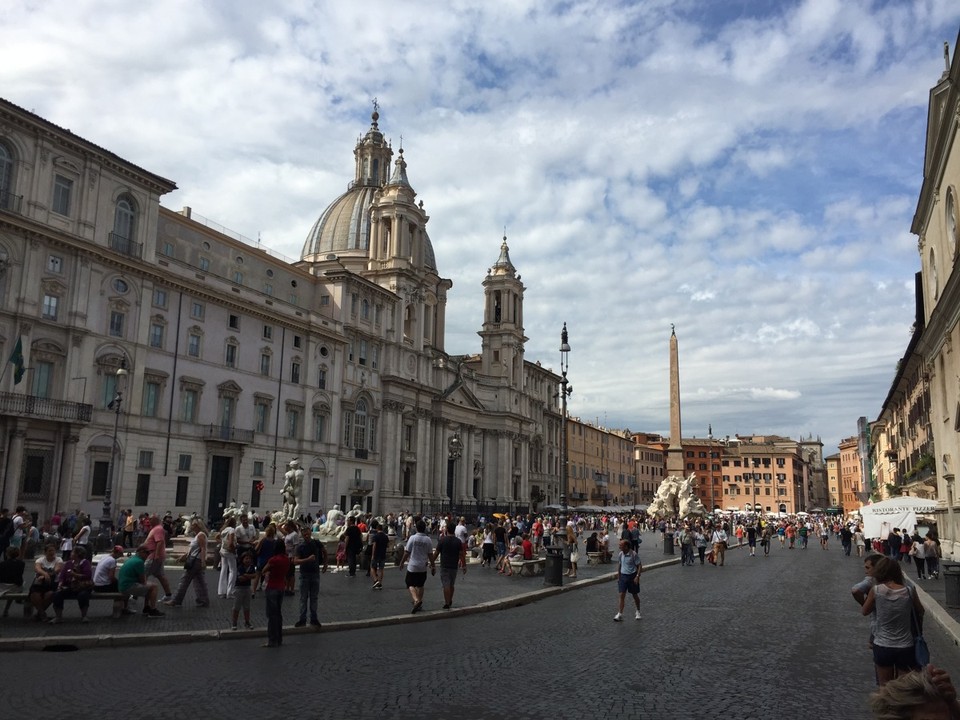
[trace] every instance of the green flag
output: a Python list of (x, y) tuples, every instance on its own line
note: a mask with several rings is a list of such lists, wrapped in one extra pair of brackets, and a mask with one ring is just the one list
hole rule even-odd
[(14, 385), (18, 384), (22, 379), (25, 372), (25, 368), (22, 347), (22, 339), (20, 336), (8, 361), (14, 365)]

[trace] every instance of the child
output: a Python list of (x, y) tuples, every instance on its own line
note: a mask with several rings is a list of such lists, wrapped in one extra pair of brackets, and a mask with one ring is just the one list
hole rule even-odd
[(242, 607), (245, 623), (245, 629), (253, 629), (250, 618), (251, 583), (259, 576), (253, 552), (245, 552), (239, 562), (235, 586), (231, 630), (237, 630), (239, 613)]
[(336, 562), (335, 571), (339, 571), (345, 569), (346, 551), (345, 541), (341, 540), (338, 544), (336, 552)]

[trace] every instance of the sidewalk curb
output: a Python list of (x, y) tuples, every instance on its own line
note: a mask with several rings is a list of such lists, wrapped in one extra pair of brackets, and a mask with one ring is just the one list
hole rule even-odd
[(960, 623), (951, 617), (944, 607), (943, 607), (928, 594), (923, 589), (919, 584), (914, 583), (914, 587), (925, 610), (927, 616), (932, 616), (950, 638), (955, 646), (960, 646)]
[[(261, 638), (266, 637), (266, 629), (249, 630), (212, 630), (112, 635), (68, 636), (0, 639), (0, 653), (27, 651), (61, 651), (66, 652), (84, 649), (100, 649), (149, 646)], [(500, 611), (529, 604), (552, 596), (614, 580), (618, 573), (612, 572), (596, 577), (575, 581), (563, 586), (552, 586), (474, 605), (444, 610), (433, 610), (415, 614), (406, 614), (361, 620), (324, 623), (319, 631), (311, 627), (296, 628), (291, 625), (283, 628), (284, 635), (324, 634), (392, 625), (416, 623), (450, 619), (478, 613)], [(676, 564), (680, 560), (679, 556), (644, 565), (645, 572)], [(960, 624), (957, 629), (960, 638)]]

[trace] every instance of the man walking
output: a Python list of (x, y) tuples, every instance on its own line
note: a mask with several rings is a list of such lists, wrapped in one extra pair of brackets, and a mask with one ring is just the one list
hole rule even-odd
[(614, 622), (621, 622), (623, 618), (623, 612), (625, 604), (625, 597), (628, 592), (632, 595), (636, 609), (635, 620), (641, 620), (639, 597), (639, 578), (642, 571), (642, 565), (636, 552), (633, 548), (629, 540), (622, 540), (620, 544), (620, 551), (618, 557), (619, 566), (618, 581), (618, 590), (619, 594), (618, 611), (614, 617)]
[(347, 526), (342, 536), (344, 540), (349, 577), (356, 577), (357, 558), (363, 547), (363, 540), (361, 530), (356, 526), (356, 517), (350, 516), (347, 520)]
[(439, 556), (441, 580), (444, 602), (443, 609), (449, 609), (452, 605), (457, 572), (460, 568), (465, 575), (467, 569), (466, 564), (466, 543), (460, 540), (456, 533), (455, 525), (449, 521), (446, 526), (446, 533), (439, 538), (436, 550), (431, 558), (435, 561)]
[(368, 536), (368, 542), (372, 548), (371, 555), (370, 571), (374, 581), (372, 589), (378, 590), (382, 589), (382, 585), (384, 574), (384, 570), (389, 539), (388, 535), (382, 530), (379, 522), (375, 519), (371, 524), (371, 530)]
[(432, 542), (426, 532), (426, 524), (422, 518), (415, 522), (416, 532), (407, 541), (401, 567), (406, 563), (407, 567), (405, 582), (413, 602), (412, 613), (418, 613), (422, 607), (428, 564), (432, 572), (435, 572), (435, 565)]
[(167, 602), (173, 598), (169, 582), (166, 576), (164, 566), (165, 562), (167, 533), (163, 525), (157, 521), (157, 516), (153, 515), (151, 527), (144, 542), (145, 547), (149, 550), (145, 566), (146, 576), (155, 578), (164, 591), (164, 596), (160, 599)]
[(716, 566), (724, 566), (725, 552), (727, 545), (727, 534), (722, 526), (717, 526), (712, 533), (711, 539)]
[(303, 525), (302, 530), (302, 541), (296, 551), (294, 564), (300, 566), (300, 593), (299, 620), (295, 623), (295, 627), (302, 627), (306, 625), (308, 602), (310, 614), (310, 624), (319, 630), (321, 624), (318, 618), (318, 604), (320, 565), (322, 559), (322, 571), (326, 572), (327, 566), (325, 549), (321, 543), (312, 538), (310, 525)]

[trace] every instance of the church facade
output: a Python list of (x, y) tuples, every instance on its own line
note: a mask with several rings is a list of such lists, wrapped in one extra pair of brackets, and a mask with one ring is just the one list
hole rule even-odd
[(354, 173), (345, 193), (332, 201), (309, 231), (299, 260), (284, 259), (205, 220), (187, 207), (176, 213), (159, 203), (176, 185), (7, 101), (0, 101), (0, 349), (5, 364), (0, 386), (2, 506), (24, 505), (42, 517), (79, 508), (98, 518), (108, 495), (113, 516), (119, 511), (192, 513), (216, 519), (232, 500), (263, 512), (278, 509), (285, 465), (296, 456), (306, 472), (301, 509), (315, 515), (337, 503), (374, 512), (507, 509), (519, 510), (559, 501), (561, 420), (557, 397), (558, 375), (524, 357), (524, 290), (504, 237), (483, 282), (485, 307), (477, 309), (480, 350), (456, 354), (445, 349), (445, 315), (452, 282), (440, 275), (427, 227), (429, 217), (407, 177), (407, 160), (383, 136), (376, 111), (354, 150)]

